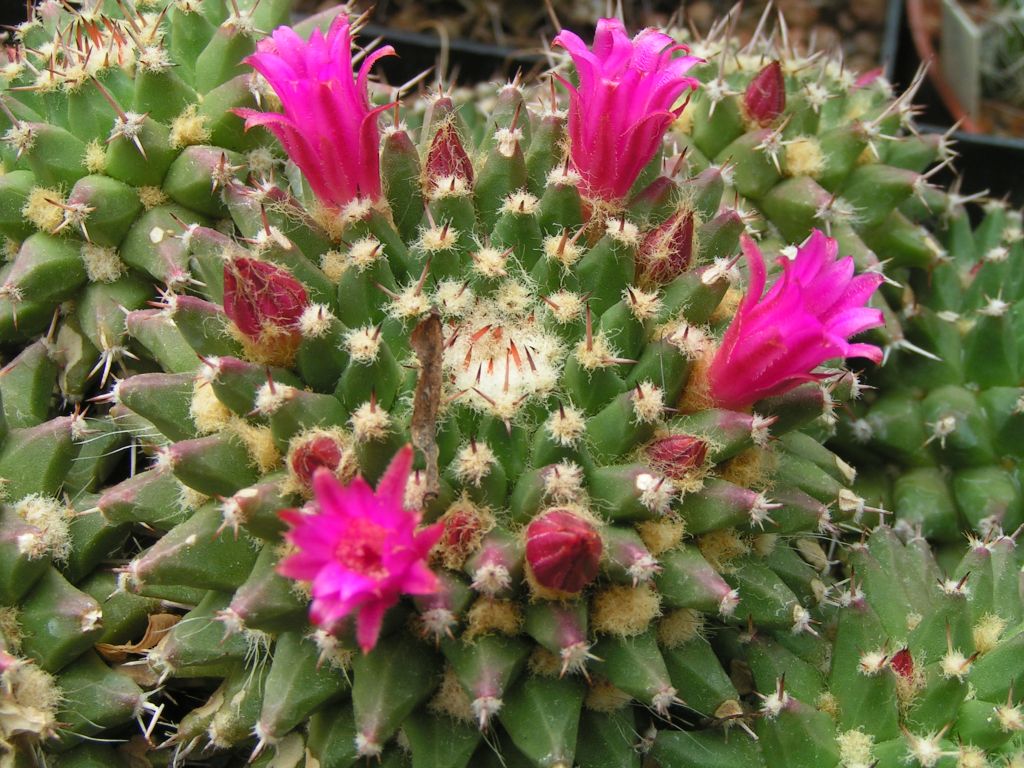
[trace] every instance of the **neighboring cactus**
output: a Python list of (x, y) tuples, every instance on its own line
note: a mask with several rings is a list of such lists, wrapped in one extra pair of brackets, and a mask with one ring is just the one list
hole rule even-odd
[(837, 766), (844, 768), (1019, 766), (1024, 758), (1024, 718), (1019, 691), (1024, 681), (1024, 629), (1015, 541), (1003, 536), (972, 540), (968, 552), (952, 573), (943, 575), (923, 540), (915, 537), (905, 543), (890, 529), (882, 526), (844, 555), (848, 579), (828, 587), (826, 621), (815, 628), (818, 636), (759, 630), (720, 632), (710, 640), (741, 685), (761, 700), (760, 711), (752, 726), (760, 741), (708, 730), (659, 733), (652, 752), (653, 764), (661, 768), (746, 765), (770, 768)]
[(1014, 531), (1024, 523), (1024, 500), (1021, 489), (1024, 467), (1024, 407), (1022, 325), (1024, 314), (1024, 252), (1020, 214), (997, 202), (987, 205), (981, 222), (973, 231), (967, 210), (952, 197), (937, 224), (943, 254), (930, 270), (899, 270), (893, 274), (905, 287), (892, 291), (910, 349), (893, 348), (885, 366), (870, 377), (878, 392), (871, 392), (844, 423), (837, 444), (862, 471), (858, 488), (873, 504), (895, 512), (899, 524), (918, 527), (928, 539), (949, 543), (960, 540), (963, 529), (984, 537), (1000, 530)]
[(1003, 100), (1017, 109), (1024, 104), (1024, 84), (1021, 77), (1021, 57), (1024, 38), (1024, 5), (1018, 0), (1001, 0), (989, 8), (979, 27), (986, 44), (980, 53), (980, 66), (983, 92), (986, 97)]
[[(631, 41), (615, 21), (601, 22), (593, 52), (567, 32), (558, 38), (580, 66), (567, 118), (555, 101), (537, 111), (516, 82), (498, 89), (488, 112), (440, 94), (405, 112), (420, 131), (420, 146), (399, 119), (379, 132), (390, 106), (370, 101), (367, 80), (378, 50), (352, 70), (350, 28), (344, 15), (306, 41), (284, 28), (256, 47), (252, 36), (287, 16), (286, 2), (248, 3), (226, 15), (220, 3), (179, 0), (141, 14), (107, 6), (73, 12), (48, 1), (22, 32), (34, 55), (75, 62), (75, 46), (104, 45), (111, 55), (76, 88), (46, 88), (60, 67), (12, 68), (14, 87), (39, 75), (39, 90), (5, 90), (11, 150), (5, 157), (10, 237), (23, 243), (4, 273), (11, 346), (25, 341), (1, 378), (0, 477), (5, 478), (0, 545), (0, 759), (15, 766), (40, 760), (67, 766), (212, 762), (345, 767), (373, 758), (388, 766), (639, 766), (660, 729), (697, 726), (710, 744), (732, 723), (779, 742), (778, 759), (811, 731), (798, 722), (781, 737), (758, 712), (740, 669), (740, 632), (792, 642), (794, 655), (831, 652), (825, 636), (844, 597), (821, 543), (871, 511), (851, 489), (856, 472), (811, 436), (827, 434), (839, 403), (858, 396), (858, 377), (834, 367), (846, 356), (880, 357), (880, 348), (848, 337), (882, 323), (883, 311), (862, 307), (882, 277), (852, 273), (875, 262), (843, 220), (780, 214), (741, 181), (774, 165), (757, 156), (730, 155), (729, 184), (762, 207), (793, 247), (770, 279), (755, 243), (742, 241), (751, 278), (744, 297), (737, 268), (745, 206), (696, 150), (662, 168), (658, 143), (664, 130), (693, 111), (694, 146), (709, 114), (676, 102), (693, 85), (693, 64), (666, 35), (648, 30)], [(795, 125), (782, 114), (778, 74), (797, 65), (787, 59), (757, 76), (744, 99), (757, 125)], [(873, 183), (853, 167), (893, 170), (841, 142), (835, 163), (823, 133), (817, 149), (851, 201)], [(107, 268), (114, 246), (139, 290), (98, 300), (84, 287), (100, 243)], [(81, 200), (71, 192), (34, 234), (18, 213), (41, 182), (96, 191)], [(868, 137), (878, 143), (899, 109), (875, 86), (835, 98), (876, 112)], [(115, 381), (97, 400), (98, 416), (58, 415), (53, 382), (69, 403), (93, 391), (110, 369)], [(587, 99), (614, 100), (616, 125), (636, 140), (623, 146), (585, 122), (605, 113)], [(71, 122), (102, 134), (112, 125), (108, 148), (83, 162)], [(1017, 599), (1005, 626), (1019, 624), (1019, 596), (993, 564), (989, 606)], [(885, 139), (890, 153), (922, 163), (939, 149), (917, 139)], [(916, 542), (892, 568), (915, 579), (928, 555)], [(909, 658), (923, 668), (935, 638), (908, 634)], [(174, 147), (175, 128), (206, 137), (210, 146)], [(739, 731), (728, 742), (740, 759), (759, 750)], [(952, 608), (928, 616), (929, 628), (960, 620)], [(85, 740), (129, 738), (139, 722), (142, 732), (121, 749)], [(830, 225), (854, 259), (810, 225)], [(866, 550), (850, 556), (866, 585)], [(117, 461), (130, 434), (128, 478)], [(833, 654), (846, 661), (863, 632)], [(774, 199), (807, 201), (773, 186)], [(776, 680), (756, 686), (770, 698)]]

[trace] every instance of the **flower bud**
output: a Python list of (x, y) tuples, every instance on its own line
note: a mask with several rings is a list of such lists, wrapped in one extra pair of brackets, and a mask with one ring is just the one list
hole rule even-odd
[(238, 258), (224, 266), (224, 311), (242, 334), (255, 341), (267, 332), (277, 336), (283, 331), (295, 334), (298, 322), (308, 304), (307, 294), (302, 284), (282, 268), (271, 263), (244, 258)]
[(467, 551), (478, 541), (481, 535), (481, 519), (469, 509), (456, 509), (454, 513), (445, 517), (441, 542), (445, 546), (456, 550)]
[(750, 82), (745, 92), (743, 101), (746, 114), (760, 125), (765, 126), (773, 122), (784, 110), (786, 101), (785, 84), (781, 66), (778, 61), (773, 61), (760, 70)]
[(432, 183), (438, 179), (449, 177), (461, 177), (470, 186), (474, 180), (472, 162), (463, 146), (457, 130), (451, 121), (445, 120), (440, 125), (431, 143), (426, 160), (426, 176), (428, 183)]
[(477, 551), (484, 536), (494, 525), (494, 520), (487, 512), (478, 508), (464, 498), (452, 505), (439, 520), (443, 531), (433, 553), (448, 568), (455, 570), (461, 569), (470, 555)]
[(672, 479), (682, 479), (703, 466), (708, 448), (706, 441), (690, 435), (682, 434), (673, 434), (653, 441), (646, 447), (646, 454), (653, 468)]
[(541, 587), (567, 593), (577, 593), (595, 579), (598, 573), (602, 550), (601, 538), (594, 526), (568, 510), (555, 508), (534, 519), (526, 529), (526, 557), (534, 579)]
[(891, 665), (894, 671), (902, 677), (908, 679), (912, 678), (914, 674), (914, 661), (908, 648), (903, 648), (892, 656)]
[(318, 469), (323, 468), (334, 474), (343, 460), (343, 449), (335, 439), (325, 435), (319, 435), (299, 445), (292, 451), (289, 461), (291, 470), (300, 481), (307, 487), (311, 485), (313, 476)]
[(855, 81), (852, 90), (868, 87), (884, 76), (884, 68), (879, 67), (870, 70), (859, 75)]
[(688, 268), (692, 260), (694, 236), (694, 216), (692, 211), (680, 209), (646, 235), (636, 256), (636, 281), (641, 284), (663, 284), (668, 283)]
[(3, 650), (0, 650), (0, 674), (2, 674), (17, 667), (22, 662), (16, 657)]

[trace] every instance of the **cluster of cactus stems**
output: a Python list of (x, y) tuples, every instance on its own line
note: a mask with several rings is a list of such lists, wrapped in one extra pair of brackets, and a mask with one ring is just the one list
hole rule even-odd
[[(931, 188), (928, 167), (950, 160), (945, 139), (906, 132), (913, 110), (881, 80), (790, 49), (783, 23), (738, 48), (724, 22), (687, 52), (666, 33), (647, 29), (631, 40), (616, 20), (600, 21), (592, 47), (562, 31), (549, 83), (410, 92), (371, 81), (371, 68), (390, 48), (354, 48), (347, 9), (293, 32), (288, 0), (96, 0), (76, 9), (46, 0), (18, 30), (0, 74), (0, 226), (9, 259), (0, 269), (0, 338), (7, 363), (0, 373), (0, 767), (190, 765), (615, 768), (710, 766), (971, 768), (1024, 765), (1024, 608), (1013, 528), (1021, 522), (1020, 219), (997, 205), (973, 232), (960, 196)], [(846, 358), (884, 359), (868, 393)], [(940, 565), (922, 535), (949, 543), (973, 527), (966, 551), (943, 550)]]
[(1024, 409), (1022, 326), (1024, 292), (1020, 276), (1024, 258), (1019, 215), (998, 201), (986, 205), (980, 224), (974, 230), (962, 205), (955, 201), (937, 212), (936, 232), (943, 250), (932, 269), (907, 271), (893, 291), (893, 306), (917, 354), (898, 351), (874, 377), (879, 390), (855, 407), (836, 438), (844, 454), (860, 468), (859, 492), (896, 513), (899, 523), (922, 531), (930, 540), (954, 545), (965, 528), (982, 538), (1000, 530), (1014, 531), (1024, 524), (1024, 499), (1021, 494)]

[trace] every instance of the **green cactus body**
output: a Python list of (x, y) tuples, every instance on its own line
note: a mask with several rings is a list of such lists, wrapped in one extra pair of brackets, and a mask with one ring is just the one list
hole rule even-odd
[[(619, 205), (592, 198), (563, 153), (568, 124), (559, 103), (542, 112), (518, 81), (488, 92), (488, 110), (461, 93), (407, 99), (381, 140), (382, 189), (332, 210), (263, 127), (245, 131), (243, 115), (277, 100), (245, 62), (261, 33), (289, 18), (289, 2), (103, 4), (103, 19), (46, 4), (18, 33), (33, 57), (56, 50), (53, 68), (10, 65), (2, 74), (0, 225), (11, 259), (0, 270), (0, 337), (10, 360), (0, 373), (0, 764), (129, 765), (125, 752), (88, 739), (129, 739), (142, 723), (141, 763), (357, 766), (372, 758), (387, 766), (776, 766), (938, 765), (953, 754), (1019, 760), (1022, 614), (1014, 540), (991, 533), (942, 584), (928, 548), (882, 529), (852, 551), (837, 548), (849, 579), (843, 582), (826, 542), (904, 498), (952, 536), (963, 518), (1009, 524), (1022, 513), (1017, 459), (1019, 320), (991, 303), (1024, 285), (1000, 259), (947, 261), (917, 222), (925, 168), (944, 148), (919, 137), (892, 138), (908, 109), (877, 82), (856, 86), (837, 64), (787, 55), (780, 68), (788, 104), (774, 112), (748, 95), (765, 62), (745, 53), (699, 66), (703, 86)], [(891, 484), (869, 461), (865, 479), (822, 443), (837, 422), (836, 406), (859, 395), (856, 375), (838, 372), (732, 411), (708, 393), (708, 366), (739, 301), (737, 258), (745, 231), (775, 245), (802, 241), (814, 227), (828, 228), (863, 269), (934, 267), (943, 309), (873, 333), (897, 353), (892, 374), (928, 391), (898, 387), (860, 405), (874, 452), (914, 468)], [(355, 620), (319, 627), (310, 620), (311, 588), (280, 573), (296, 546), (285, 531), (314, 497), (317, 470), (378, 483), (407, 443), (417, 448), (404, 498), (442, 531), (429, 557), (439, 591), (394, 601), (369, 649)], [(579, 561), (552, 567), (530, 554), (533, 525), (552, 527), (583, 547)], [(930, 369), (899, 351), (902, 332), (928, 350), (918, 332), (963, 355)], [(941, 312), (981, 313), (950, 336)], [(998, 356), (1002, 362), (977, 379), (978, 361)], [(90, 416), (70, 407), (95, 398)]]
[(901, 294), (904, 339), (890, 344), (890, 359), (874, 376), (881, 391), (867, 396), (837, 434), (836, 445), (859, 465), (862, 481), (871, 484), (877, 505), (894, 512), (900, 524), (920, 529), (928, 539), (955, 545), (964, 529), (982, 537), (999, 530), (1014, 531), (1024, 522), (1024, 500), (1021, 495), (1021, 443), (1018, 432), (1024, 423), (1024, 392), (1019, 366), (1020, 338), (1014, 324), (1021, 311), (1021, 289), (1015, 266), (1022, 263), (1019, 216), (994, 203), (972, 234), (962, 206), (953, 207), (937, 224), (938, 239), (946, 251), (933, 279), (917, 268), (902, 273), (908, 287)]

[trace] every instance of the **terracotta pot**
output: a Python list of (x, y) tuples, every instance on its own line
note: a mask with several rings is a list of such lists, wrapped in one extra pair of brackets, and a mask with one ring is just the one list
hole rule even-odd
[(967, 113), (942, 71), (935, 45), (934, 25), (929, 23), (928, 0), (905, 0), (907, 18), (913, 41), (920, 61), (928, 65), (928, 75), (936, 91), (953, 118), (954, 122), (959, 121), (961, 131), (969, 133), (985, 133), (984, 128)]

